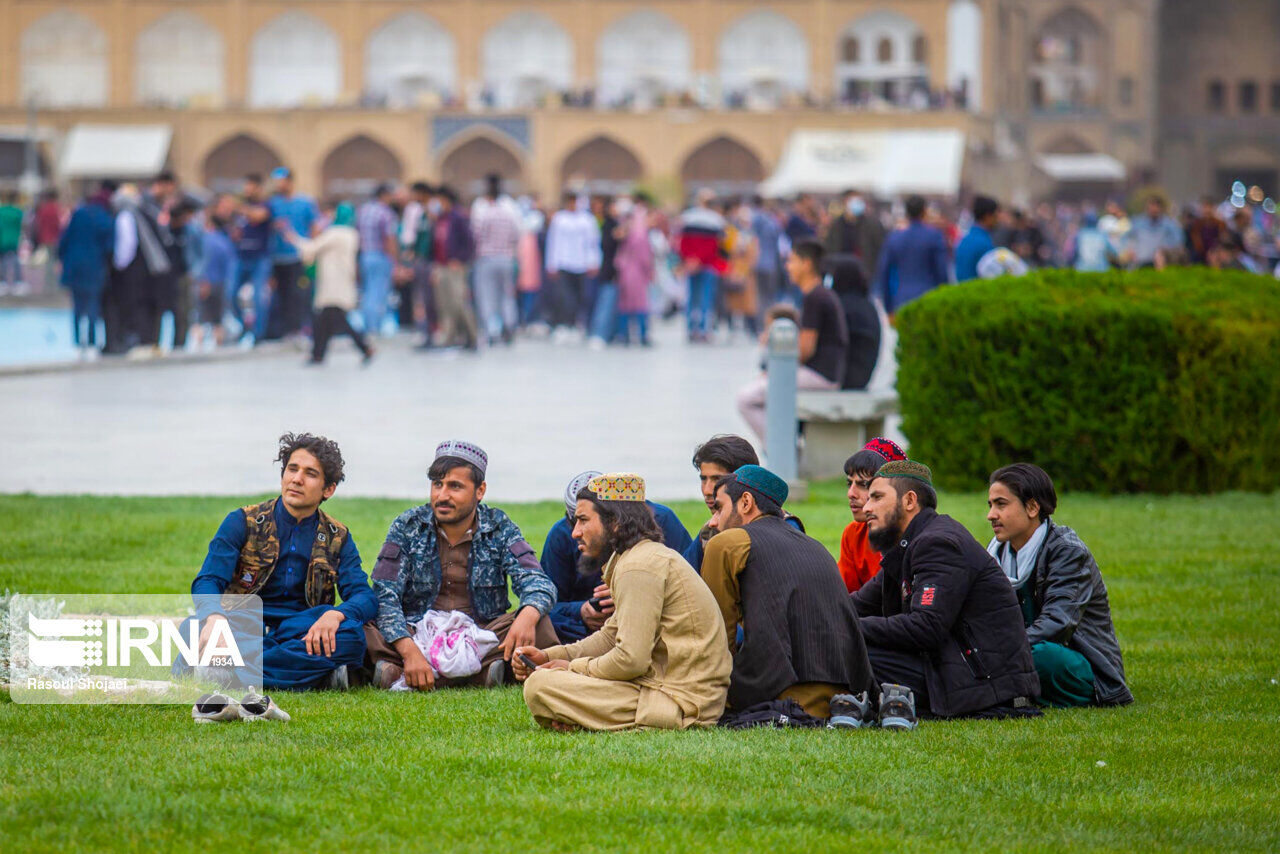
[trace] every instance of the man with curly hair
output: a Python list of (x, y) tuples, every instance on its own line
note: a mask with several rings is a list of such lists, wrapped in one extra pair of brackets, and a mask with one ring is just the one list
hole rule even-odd
[[(644, 481), (636, 474), (614, 474), (595, 477), (577, 495), (573, 533), (586, 562), (602, 568), (615, 608), (599, 631), (576, 643), (540, 650), (532, 646), (519, 647), (513, 664), (517, 678), (525, 682), (524, 699), (538, 724), (556, 730), (682, 729), (715, 725), (724, 710), (732, 665), (716, 602), (710, 591), (679, 553), (661, 544), (662, 534), (645, 500)], [(531, 671), (524, 658), (537, 666)]]
[[(202, 648), (219, 620), (225, 619), (215, 604), (225, 594), (256, 594), (262, 600), (265, 635), (263, 643), (263, 688), (271, 689), (347, 688), (349, 683), (348, 668), (358, 666), (365, 654), (364, 623), (377, 615), (377, 604), (357, 548), (346, 526), (319, 509), (344, 478), (344, 462), (337, 443), (319, 435), (287, 433), (280, 437), (277, 459), (281, 466), (281, 496), (231, 511), (221, 524), (191, 588), (202, 627)], [(340, 595), (343, 603), (335, 606), (335, 594)]]

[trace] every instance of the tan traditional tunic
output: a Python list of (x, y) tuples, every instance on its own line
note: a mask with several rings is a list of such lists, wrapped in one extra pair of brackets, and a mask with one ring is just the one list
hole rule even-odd
[(677, 552), (658, 543), (645, 540), (607, 563), (603, 574), (617, 608), (598, 632), (575, 644), (547, 648), (549, 658), (570, 661), (570, 671), (540, 670), (531, 674), (524, 686), (524, 698), (536, 720), (545, 727), (553, 720), (595, 730), (642, 728), (678, 729), (715, 725), (724, 710), (732, 664), (717, 603), (706, 585)]

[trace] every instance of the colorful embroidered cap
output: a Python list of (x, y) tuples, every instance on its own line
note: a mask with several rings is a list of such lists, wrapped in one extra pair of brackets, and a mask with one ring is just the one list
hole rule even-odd
[(580, 473), (573, 478), (565, 489), (564, 500), (567, 511), (571, 514), (575, 511), (578, 493), (589, 484), (591, 480), (602, 475), (601, 471), (589, 470)]
[(789, 494), (789, 488), (786, 482), (775, 474), (759, 465), (748, 464), (740, 467), (734, 473), (735, 478), (738, 482), (755, 490), (771, 499), (780, 506), (784, 504)]
[(879, 454), (887, 462), (907, 460), (907, 456), (904, 450), (896, 443), (884, 437), (876, 437), (867, 442), (862, 450), (869, 450)]
[(608, 473), (591, 478), (586, 487), (602, 501), (634, 501), (643, 502), (645, 498), (645, 482), (641, 476), (631, 473)]
[(904, 459), (885, 463), (876, 473), (875, 477), (906, 477), (918, 479), (932, 486), (931, 471), (927, 466), (915, 461)]
[(478, 445), (462, 440), (446, 440), (438, 445), (435, 452), (435, 460), (444, 457), (453, 457), (461, 459), (477, 467), (483, 476), (486, 472), (488, 459), (486, 454)]

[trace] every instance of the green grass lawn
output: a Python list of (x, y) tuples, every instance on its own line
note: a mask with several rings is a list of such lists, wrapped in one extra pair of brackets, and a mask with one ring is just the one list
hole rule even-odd
[[(1230, 494), (1212, 497), (1064, 497), (1058, 520), (1077, 529), (1094, 550), (1106, 578), (1135, 703), (1126, 709), (1058, 711), (1025, 721), (925, 723), (914, 733), (761, 731), (561, 735), (536, 729), (516, 688), (390, 695), (365, 689), (342, 694), (278, 695), (291, 724), (195, 726), (184, 706), (26, 706), (0, 700), (0, 851), (62, 849), (591, 851), (625, 849), (675, 851), (1026, 849), (1280, 849), (1280, 497)], [(166, 592), (186, 589), (219, 522), (235, 502), (224, 499), (112, 499), (0, 497), (0, 587), (31, 593)], [(401, 502), (336, 498), (325, 507), (351, 527), (368, 566)], [(817, 537), (833, 549), (847, 515), (840, 486), (828, 483), (795, 508)], [(536, 548), (561, 507), (545, 503), (507, 507)], [(986, 542), (984, 495), (949, 494), (941, 504)], [(675, 507), (691, 529), (706, 516), (700, 503)]]

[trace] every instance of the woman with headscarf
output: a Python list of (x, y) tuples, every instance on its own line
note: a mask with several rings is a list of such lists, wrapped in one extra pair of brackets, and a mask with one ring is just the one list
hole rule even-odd
[(350, 325), (347, 315), (357, 307), (358, 297), (356, 280), (359, 237), (354, 225), (355, 213), (353, 206), (342, 202), (333, 209), (331, 223), (312, 239), (303, 238), (281, 221), (281, 230), (285, 239), (297, 247), (304, 264), (316, 264), (316, 278), (314, 306), (316, 314), (313, 324), (313, 348), (310, 364), (323, 364), (329, 340), (336, 335), (348, 335), (363, 354), (363, 361), (367, 364), (374, 354), (374, 348)]

